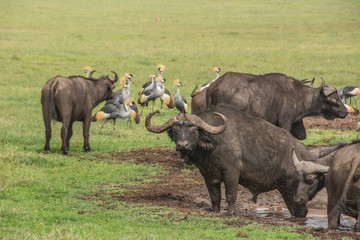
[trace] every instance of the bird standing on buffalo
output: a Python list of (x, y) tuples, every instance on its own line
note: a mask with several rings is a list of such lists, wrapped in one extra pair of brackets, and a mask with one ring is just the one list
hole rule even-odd
[(200, 91), (210, 86), (210, 84), (216, 81), (220, 76), (219, 74), (221, 70), (220, 69), (219, 67), (215, 67), (213, 70), (215, 73), (216, 71), (216, 75), (215, 79), (209, 81), (205, 83), (201, 86)]
[(83, 123), (84, 151), (91, 151), (89, 140), (89, 130), (91, 122), (91, 113), (93, 108), (103, 101), (114, 97), (113, 91), (114, 85), (118, 80), (118, 76), (114, 71), (115, 78), (105, 75), (95, 78), (92, 77), (93, 70), (88, 78), (80, 76), (73, 76), (67, 77), (59, 76), (49, 79), (41, 91), (41, 100), (46, 140), (44, 150), (46, 152), (50, 151), (51, 127), (51, 119), (62, 122), (61, 134), (62, 144), (61, 150), (63, 154), (68, 154), (69, 146), (69, 142), (72, 135), (72, 127), (74, 121), (82, 121)]
[(174, 100), (176, 108), (182, 113), (188, 113), (188, 107), (186, 99), (182, 96), (180, 94), (180, 86), (182, 86), (181, 82), (178, 79), (174, 81), (174, 84), (177, 88), (177, 92), (174, 96)]
[(90, 66), (86, 66), (85, 68), (84, 66), (84, 71), (86, 74), (86, 76), (84, 77), (89, 78), (91, 71), (92, 73), (92, 68)]

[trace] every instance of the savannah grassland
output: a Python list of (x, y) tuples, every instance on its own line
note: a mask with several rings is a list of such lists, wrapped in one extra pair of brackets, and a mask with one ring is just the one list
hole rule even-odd
[[(133, 74), (132, 97), (137, 99), (137, 91), (150, 75), (157, 72), (156, 66), (159, 62), (167, 66), (164, 73), (170, 93), (176, 94), (172, 81), (178, 78), (184, 84), (181, 93), (190, 101), (190, 93), (196, 85), (214, 78), (213, 67), (220, 66), (223, 72), (232, 71), (260, 74), (271, 72), (282, 72), (299, 79), (318, 78), (314, 86), (320, 86), (320, 76), (333, 86), (359, 85), (360, 75), (360, 2), (356, 0), (345, 0), (289, 1), (285, 0), (225, 1), (202, 0), (164, 1), (127, 0), (83, 1), (55, 0), (51, 1), (1, 0), (0, 5), (0, 230), (0, 239), (233, 239), (239, 230), (247, 233), (250, 239), (302, 239), (310, 236), (296, 234), (291, 228), (276, 228), (252, 223), (240, 229), (224, 224), (224, 219), (195, 215), (190, 215), (185, 222), (183, 215), (168, 208), (122, 203), (103, 196), (90, 200), (81, 199), (83, 195), (100, 188), (109, 191), (123, 192), (125, 186), (135, 186), (167, 170), (158, 166), (96, 161), (96, 155), (106, 156), (109, 151), (125, 151), (137, 147), (174, 146), (165, 134), (156, 135), (145, 131), (144, 118), (150, 110), (146, 109), (139, 125), (127, 126), (125, 122), (118, 121), (116, 139), (113, 134), (112, 123), (107, 123), (102, 133), (98, 134), (101, 123), (92, 123), (90, 141), (93, 153), (82, 152), (82, 127), (80, 123), (74, 124), (74, 134), (70, 144), (69, 156), (60, 155), (60, 123), (54, 123), (50, 154), (43, 154), (44, 135), (40, 99), (40, 90), (47, 80), (53, 76), (83, 74), (83, 67), (89, 65), (97, 70), (95, 74), (110, 74), (111, 69), (122, 75), (126, 72)], [(305, 144), (325, 144), (351, 140), (356, 136), (356, 132), (310, 130)], [(177, 111), (165, 109), (161, 116), (154, 116), (154, 123), (163, 123)], [(170, 217), (165, 217), (169, 212), (173, 212)]]

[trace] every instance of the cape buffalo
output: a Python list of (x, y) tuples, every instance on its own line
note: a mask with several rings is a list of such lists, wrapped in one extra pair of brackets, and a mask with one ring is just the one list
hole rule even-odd
[[(317, 88), (305, 85), (304, 82), (300, 81), (281, 73), (272, 73), (261, 75), (255, 75), (243, 73), (227, 72), (208, 87), (205, 92), (193, 93), (192, 106), (192, 113), (197, 114), (201, 111), (221, 103), (233, 105), (239, 109), (245, 111), (251, 115), (261, 118), (292, 133), (297, 138), (301, 140), (306, 139), (306, 132), (302, 120), (303, 117), (315, 115), (322, 115), (327, 119), (333, 119), (337, 117), (343, 118), (347, 116), (347, 111), (340, 99), (335, 88), (325, 84), (323, 79), (321, 86)], [(203, 102), (206, 97), (206, 104)]]
[(344, 145), (340, 144), (330, 147), (326, 147), (310, 151), (300, 142), (295, 139), (289, 132), (274, 125), (262, 119), (251, 116), (244, 112), (238, 110), (232, 106), (217, 105), (214, 109), (203, 112), (197, 115), (179, 113), (164, 124), (159, 126), (153, 125), (150, 120), (156, 112), (149, 114), (145, 121), (146, 128), (151, 132), (156, 133), (167, 131), (170, 137), (176, 144), (176, 150), (180, 152), (185, 161), (193, 163), (200, 171), (204, 179), (210, 195), (213, 211), (219, 212), (221, 197), (221, 182), (224, 182), (229, 214), (234, 214), (238, 183), (244, 186), (254, 195), (255, 202), (258, 194), (276, 189), (280, 192), (291, 214), (297, 217), (304, 217), (307, 213), (307, 208), (305, 204), (295, 202), (293, 198), (296, 192), (298, 181), (295, 167), (291, 158), (293, 148), (304, 160), (315, 160), (326, 155)]
[(325, 161), (319, 161), (315, 164), (303, 161), (299, 161), (295, 153), (293, 155), (294, 164), (298, 172), (299, 183), (295, 200), (300, 203), (305, 203), (312, 199), (307, 196), (315, 196), (325, 185), (328, 193), (328, 204), (327, 208), (328, 216), (328, 228), (336, 228), (340, 222), (340, 218), (341, 212), (357, 219), (355, 227), (356, 232), (360, 230), (359, 220), (360, 212), (360, 170), (359, 166), (360, 162), (360, 140), (354, 140), (352, 144), (344, 147), (328, 155), (327, 160)]
[(90, 74), (90, 78), (86, 78), (81, 76), (73, 76), (67, 77), (59, 76), (49, 79), (41, 91), (41, 100), (43, 116), (43, 120), (45, 125), (45, 134), (46, 140), (44, 150), (46, 152), (50, 151), (51, 127), (51, 119), (62, 122), (61, 134), (62, 144), (61, 150), (63, 154), (68, 154), (69, 146), (69, 141), (72, 135), (72, 126), (74, 121), (83, 121), (83, 127), (84, 147), (85, 151), (91, 151), (89, 143), (89, 131), (92, 114), (92, 109), (100, 103), (113, 97), (113, 93), (114, 83), (118, 80), (118, 76), (114, 71), (115, 78), (105, 75), (103, 75), (96, 79), (91, 76), (94, 71)]

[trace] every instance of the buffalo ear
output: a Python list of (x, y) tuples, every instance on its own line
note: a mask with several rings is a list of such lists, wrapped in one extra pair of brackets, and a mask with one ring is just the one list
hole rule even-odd
[(198, 142), (199, 147), (207, 151), (209, 151), (213, 149), (214, 147), (213, 141), (211, 139), (204, 135), (200, 135), (202, 136), (199, 136), (199, 144)]
[(334, 93), (335, 92), (337, 92), (336, 88), (332, 86), (326, 85), (322, 88), (321, 92), (322, 90), (322, 95), (326, 97)]
[(172, 129), (170, 128), (168, 131), (167, 129), (167, 133), (168, 135), (172, 142), (173, 140), (174, 142), (174, 138)]

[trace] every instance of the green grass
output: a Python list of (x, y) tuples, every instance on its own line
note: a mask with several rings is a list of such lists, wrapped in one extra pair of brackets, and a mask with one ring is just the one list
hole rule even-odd
[[(56, 75), (83, 74), (83, 67), (89, 65), (97, 70), (96, 74), (108, 74), (112, 69), (121, 74), (128, 72), (133, 74), (132, 95), (136, 100), (136, 92), (152, 73), (157, 74), (156, 64), (162, 63), (167, 67), (164, 76), (167, 80), (167, 88), (174, 94), (173, 80), (179, 78), (183, 84), (181, 92), (190, 102), (190, 93), (196, 85), (214, 78), (213, 67), (220, 66), (223, 72), (232, 71), (255, 73), (282, 72), (299, 79), (308, 79), (324, 77), (327, 82), (337, 87), (359, 84), (360, 74), (358, 62), (360, 55), (360, 3), (355, 0), (290, 1), (286, 0), (224, 1), (152, 1), (138, 0), (76, 1), (2, 0), (0, 6), (0, 158), (0, 238), (9, 239), (189, 239), (233, 239), (240, 228), (225, 225), (222, 219), (193, 216), (186, 220), (180, 214), (169, 209), (127, 204), (110, 199), (80, 199), (85, 194), (100, 190), (122, 192), (127, 184), (134, 185), (164, 171), (155, 166), (90, 161), (93, 156), (113, 151), (126, 151), (133, 148), (160, 146), (174, 146), (165, 134), (155, 135), (146, 131), (143, 124), (145, 113), (139, 125), (127, 126), (125, 122), (117, 123), (117, 138), (113, 136), (111, 122), (98, 134), (101, 123), (92, 123), (90, 143), (94, 153), (82, 152), (82, 127), (80, 123), (74, 123), (74, 134), (70, 144), (70, 158), (60, 155), (60, 123), (53, 124), (52, 150), (50, 154), (43, 154), (44, 134), (40, 101), (40, 90), (47, 80)], [(249, 238), (286, 239), (304, 238), (287, 228), (273, 229), (252, 224), (240, 229), (248, 234)], [(325, 144), (351, 140), (357, 135), (353, 132), (310, 130), (306, 144)], [(154, 117), (154, 123), (162, 123), (175, 114), (177, 110), (165, 110), (161, 116)], [(154, 21), (158, 17), (162, 18), (161, 22)], [(320, 86), (319, 79), (314, 85)]]

